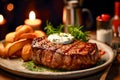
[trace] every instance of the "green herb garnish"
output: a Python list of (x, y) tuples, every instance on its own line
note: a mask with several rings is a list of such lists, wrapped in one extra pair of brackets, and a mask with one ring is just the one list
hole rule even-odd
[(95, 66), (98, 66), (104, 64), (106, 61), (102, 59), (98, 60), (98, 61)]
[[(23, 65), (25, 68), (31, 71), (40, 72), (66, 72), (70, 70), (63, 70), (57, 69), (53, 69), (43, 66), (37, 65), (32, 61), (27, 61), (29, 62), (25, 62)], [(99, 62), (95, 63), (97, 64), (92, 67), (95, 67), (103, 64), (107, 61), (101, 59), (97, 61)]]
[(69, 26), (68, 29), (69, 33), (75, 37), (75, 39), (84, 41), (85, 42), (89, 41), (88, 40), (88, 37), (87, 39), (89, 32), (88, 31), (84, 32), (83, 32), (82, 28), (83, 30), (83, 26)]
[(47, 21), (46, 26), (44, 29), (46, 30), (46, 34), (49, 35), (54, 33), (58, 33), (62, 32), (63, 26), (64, 25), (61, 25), (56, 28), (55, 29), (51, 23)]
[(23, 65), (25, 68), (31, 71), (40, 72), (47, 72), (45, 71), (54, 72), (62, 72), (66, 70), (63, 70), (53, 69), (43, 66), (37, 65), (32, 61), (27, 61), (29, 62), (25, 62)]
[[(75, 37), (74, 38), (77, 40), (80, 40), (86, 42), (88, 41), (88, 37), (87, 39), (88, 36), (89, 31), (88, 33), (88, 31), (84, 32), (83, 32), (82, 28), (83, 30), (83, 26), (68, 26), (68, 30), (71, 35)], [(58, 33), (62, 32), (64, 25), (61, 25), (56, 28), (55, 29), (51, 23), (47, 21), (46, 26), (44, 29), (46, 30), (46, 34), (48, 35), (56, 33)]]

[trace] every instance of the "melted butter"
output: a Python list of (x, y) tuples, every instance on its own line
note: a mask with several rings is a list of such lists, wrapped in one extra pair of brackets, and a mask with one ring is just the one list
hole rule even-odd
[(73, 42), (74, 38), (71, 34), (67, 33), (54, 33), (56, 34), (52, 34), (48, 36), (48, 40), (54, 43), (59, 44), (68, 44), (72, 42)]

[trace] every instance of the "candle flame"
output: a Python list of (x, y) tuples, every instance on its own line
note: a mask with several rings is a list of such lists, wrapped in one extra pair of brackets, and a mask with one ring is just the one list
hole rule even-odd
[(34, 11), (30, 11), (29, 18), (31, 20), (35, 20), (36, 16), (35, 17), (35, 12)]
[(64, 7), (63, 12), (63, 22), (65, 25), (66, 21), (66, 13), (67, 15), (66, 10)]
[(0, 14), (0, 22), (3, 22), (4, 18), (3, 15)]

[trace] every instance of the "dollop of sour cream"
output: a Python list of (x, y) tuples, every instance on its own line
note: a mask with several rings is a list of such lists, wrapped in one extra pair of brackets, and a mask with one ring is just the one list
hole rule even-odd
[(68, 44), (72, 42), (73, 42), (74, 38), (75, 37), (68, 33), (54, 33), (56, 34), (52, 34), (48, 36), (48, 40), (54, 43), (59, 44)]

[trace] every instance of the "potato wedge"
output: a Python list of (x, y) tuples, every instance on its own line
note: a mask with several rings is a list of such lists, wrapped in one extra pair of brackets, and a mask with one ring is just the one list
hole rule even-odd
[(5, 47), (5, 57), (8, 57), (8, 51), (9, 47), (13, 44), (11, 43), (7, 43), (7, 45)]
[(20, 39), (22, 40), (19, 40), (10, 44), (6, 46), (6, 51), (8, 55), (8, 57), (10, 57), (14, 55), (18, 50), (22, 49), (24, 45), (31, 42), (31, 40), (24, 39)]
[(8, 43), (14, 42), (15, 34), (15, 32), (9, 32), (11, 33), (6, 34), (5, 38), (5, 42), (9, 42)]
[(21, 49), (17, 51), (11, 56), (8, 57), (11, 59), (20, 58), (21, 56), (22, 49)]
[(16, 57), (21, 57), (22, 49), (18, 50), (15, 54)]
[(32, 54), (32, 48), (30, 43), (26, 44), (25, 44), (22, 50), (22, 52), (21, 56), (24, 61), (28, 61), (31, 60)]
[(0, 42), (0, 57), (5, 57), (6, 56), (5, 52), (5, 48), (2, 42)]
[(47, 35), (41, 30), (35, 30), (34, 32), (36, 36), (37, 37), (41, 37)]
[(22, 39), (32, 39), (36, 37), (37, 36), (33, 33), (24, 33), (20, 35), (20, 37), (19, 35), (17, 39), (19, 40)]
[(21, 25), (17, 27), (15, 31), (16, 32), (18, 32), (18, 34), (31, 32), (34, 32), (33, 28), (31, 26), (25, 25)]
[(14, 40), (15, 41), (20, 40), (17, 38), (20, 38), (18, 37), (25, 33), (33, 33), (34, 31), (32, 27), (27, 25), (22, 25), (22, 28), (21, 26), (15, 29), (17, 30), (14, 32), (16, 32)]
[(23, 26), (24, 25), (20, 25), (16, 27), (15, 32), (19, 31)]

